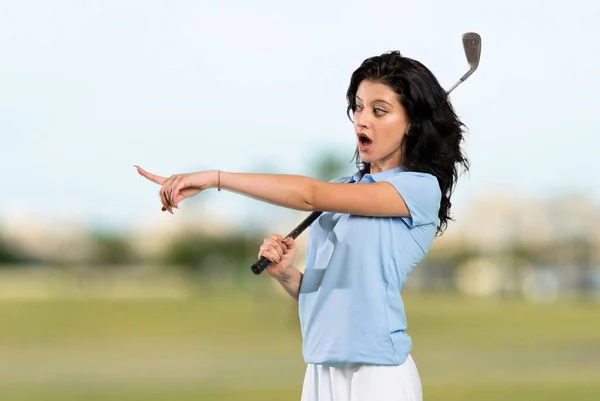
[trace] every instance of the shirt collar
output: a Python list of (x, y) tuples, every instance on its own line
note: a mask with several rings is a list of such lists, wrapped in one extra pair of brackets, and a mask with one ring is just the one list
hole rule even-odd
[(349, 182), (379, 182), (384, 180), (404, 170), (403, 167), (397, 167), (391, 169), (382, 171), (378, 173), (372, 174), (366, 173), (361, 180), (360, 176), (360, 172), (356, 172), (350, 179)]

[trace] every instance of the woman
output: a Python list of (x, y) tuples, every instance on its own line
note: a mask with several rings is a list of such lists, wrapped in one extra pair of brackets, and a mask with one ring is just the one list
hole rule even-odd
[(258, 254), (272, 261), (267, 270), (298, 302), (303, 342), (303, 354), (307, 367), (302, 396), (302, 401), (423, 400), (420, 377), (411, 355), (412, 342), (408, 334), (404, 307), (400, 293), (407, 276), (426, 255), (436, 235), (442, 233), (450, 219), (451, 195), (458, 176), (458, 167), (468, 168), (468, 162), (461, 149), (463, 125), (457, 117), (444, 90), (430, 71), (419, 62), (402, 56), (399, 52), (389, 52), (365, 60), (353, 74), (347, 91), (348, 115), (353, 123), (357, 142), (356, 157), (358, 171), (353, 176), (325, 182), (303, 176), (255, 174), (209, 171), (177, 175), (167, 178), (155, 176), (137, 167), (140, 174), (161, 185), (160, 194), (163, 210), (171, 211), (183, 199), (213, 187), (235, 192), (277, 205), (298, 210), (324, 212), (311, 226), (308, 239), (305, 272), (301, 273), (293, 264), (296, 248), (293, 239), (275, 234), (264, 240)]

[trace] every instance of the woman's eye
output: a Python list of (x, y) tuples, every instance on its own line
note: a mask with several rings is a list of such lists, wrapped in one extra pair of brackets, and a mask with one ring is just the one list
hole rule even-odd
[(374, 114), (377, 115), (381, 116), (382, 115), (386, 114), (386, 111), (380, 108), (375, 108), (374, 110)]

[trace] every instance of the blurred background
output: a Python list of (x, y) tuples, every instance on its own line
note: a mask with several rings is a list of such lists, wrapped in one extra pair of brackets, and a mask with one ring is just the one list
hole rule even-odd
[[(447, 88), (467, 70), (460, 35), (473, 30), (483, 37), (482, 59), (478, 71), (451, 95), (456, 111), (468, 128), (465, 147), (473, 169), (460, 180), (453, 198), (453, 222), (409, 280), (403, 293), (425, 400), (600, 400), (600, 190), (596, 153), (600, 145), (598, 103), (600, 59), (594, 39), (600, 37), (600, 7), (588, 1), (342, 1), (317, 2), (233, 1), (0, 1), (0, 167), (3, 179), (0, 191), (0, 400), (299, 400), (304, 371), (296, 304), (267, 276), (249, 272), (263, 238), (273, 232), (286, 234), (307, 215), (224, 192), (209, 191), (183, 203), (175, 215), (161, 213), (156, 187), (136, 174), (133, 164), (162, 175), (207, 169), (309, 175), (323, 180), (353, 173), (354, 132), (345, 114), (345, 93), (352, 71), (366, 58), (395, 48), (427, 65)], [(299, 238), (298, 266), (302, 268), (306, 233)]]

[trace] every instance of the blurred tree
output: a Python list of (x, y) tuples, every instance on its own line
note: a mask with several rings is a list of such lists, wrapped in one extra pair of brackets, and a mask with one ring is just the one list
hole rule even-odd
[(569, 242), (569, 246), (571, 249), (571, 264), (575, 267), (576, 275), (576, 282), (575, 286), (577, 291), (584, 297), (594, 291), (592, 279), (594, 269), (593, 262), (593, 243), (591, 239), (591, 234), (583, 233), (574, 236)]
[(0, 266), (4, 265), (13, 264), (19, 263), (23, 261), (24, 257), (17, 252), (4, 240), (0, 237)]
[(218, 273), (224, 271), (232, 274), (242, 271), (249, 271), (250, 264), (254, 262), (261, 242), (262, 237), (248, 233), (225, 237), (215, 237), (200, 233), (189, 232), (177, 236), (169, 246), (164, 256), (164, 263), (180, 267), (195, 273)]
[(21, 267), (24, 265), (41, 264), (47, 262), (32, 252), (12, 243), (0, 234), (0, 268), (13, 267)]
[(460, 246), (449, 248), (441, 248), (433, 247), (420, 265), (415, 274), (420, 276), (420, 287), (424, 290), (444, 290), (453, 289), (455, 285), (455, 278), (459, 269), (468, 262), (475, 259), (480, 256), (480, 252), (474, 247), (464, 244)]
[(539, 246), (535, 246), (518, 241), (515, 241), (514, 245), (511, 248), (511, 257), (517, 260), (520, 260), (529, 264), (541, 261), (543, 256), (543, 249)]
[(318, 153), (311, 161), (311, 173), (315, 178), (326, 181), (329, 181), (339, 177), (346, 176), (353, 174), (356, 169), (355, 164), (352, 160), (352, 155), (341, 154), (340, 152), (332, 149), (324, 149)]
[(124, 265), (129, 264), (135, 261), (133, 249), (126, 238), (117, 234), (107, 233), (94, 233), (92, 236), (92, 244), (90, 258), (89, 262), (93, 265), (109, 266), (118, 265)]

